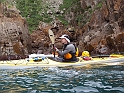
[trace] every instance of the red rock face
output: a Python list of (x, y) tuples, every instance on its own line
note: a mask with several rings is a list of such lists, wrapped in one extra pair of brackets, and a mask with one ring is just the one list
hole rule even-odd
[[(91, 16), (91, 20), (86, 24), (82, 27), (83, 31), (83, 35), (82, 36), (83, 40), (82, 43), (84, 43), (84, 41), (87, 41), (87, 44), (82, 44), (85, 45), (81, 47), (87, 47), (87, 45), (89, 45), (93, 47), (93, 50), (86, 49), (89, 51), (94, 53), (95, 50), (99, 48), (99, 51), (102, 45), (106, 46), (108, 49), (107, 53), (118, 52), (124, 52), (124, 40), (123, 36), (124, 28), (124, 13), (123, 15), (124, 9), (124, 1), (122, 0), (108, 0), (101, 2), (101, 0), (98, 1), (94, 0), (90, 0), (92, 2), (89, 2), (89, 0), (85, 0), (81, 0), (81, 4), (83, 9), (85, 9), (90, 6), (91, 6), (92, 11), (94, 8), (97, 8), (92, 12)], [(97, 32), (100, 31), (99, 35), (98, 36)], [(98, 6), (101, 4), (101, 5), (99, 8)], [(84, 49), (85, 51), (85, 48)]]

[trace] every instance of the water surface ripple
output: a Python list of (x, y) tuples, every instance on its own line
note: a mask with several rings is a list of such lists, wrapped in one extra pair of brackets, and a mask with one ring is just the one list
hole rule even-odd
[(82, 67), (83, 68), (68, 67), (64, 68), (60, 67), (52, 67), (48, 68), (44, 67), (36, 67), (25, 69), (4, 69), (0, 69), (0, 93), (124, 93), (124, 66), (122, 65), (118, 65), (120, 66), (107, 66), (98, 68), (94, 68), (86, 69)]

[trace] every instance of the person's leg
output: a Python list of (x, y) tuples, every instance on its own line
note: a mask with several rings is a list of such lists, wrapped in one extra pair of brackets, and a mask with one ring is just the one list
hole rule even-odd
[(49, 57), (49, 59), (59, 62), (63, 62), (63, 58), (57, 57)]
[(63, 58), (57, 57), (56, 56), (56, 61), (61, 62), (63, 62)]

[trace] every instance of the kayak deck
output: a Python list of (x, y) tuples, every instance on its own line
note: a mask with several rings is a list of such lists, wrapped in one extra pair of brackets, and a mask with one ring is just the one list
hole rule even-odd
[(59, 67), (64, 66), (75, 66), (80, 65), (95, 64), (110, 64), (108, 63), (114, 64), (120, 62), (120, 63), (124, 63), (124, 57), (116, 58), (107, 57), (105, 58), (92, 58), (91, 60), (87, 61), (86, 61), (82, 59), (80, 57), (78, 62), (60, 62), (54, 61), (48, 58), (46, 58), (42, 60), (34, 62), (35, 61), (30, 61), (27, 59), (13, 60), (11, 60), (9, 61), (10, 60), (0, 61), (0, 66), (26, 66), (30, 67), (31, 66), (46, 67), (54, 67), (59, 66), (57, 67), (61, 66)]

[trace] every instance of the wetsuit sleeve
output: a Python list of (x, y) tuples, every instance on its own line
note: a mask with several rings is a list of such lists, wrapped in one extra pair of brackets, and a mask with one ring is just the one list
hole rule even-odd
[(73, 51), (73, 46), (72, 45), (68, 45), (65, 49), (65, 50), (61, 52), (62, 51), (58, 51), (58, 54), (61, 56), (63, 56), (68, 53), (72, 51)]

